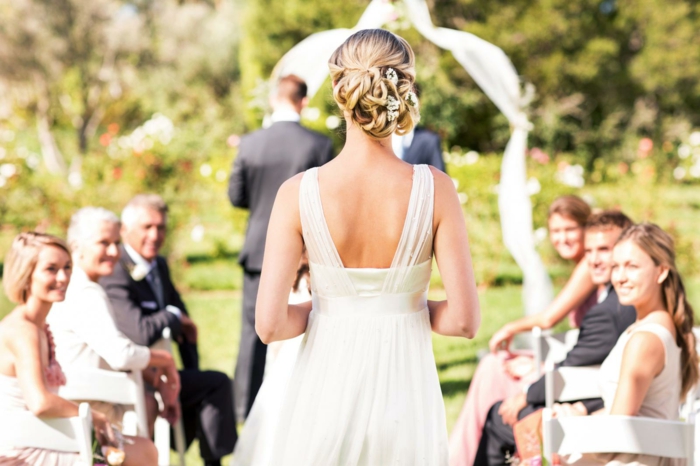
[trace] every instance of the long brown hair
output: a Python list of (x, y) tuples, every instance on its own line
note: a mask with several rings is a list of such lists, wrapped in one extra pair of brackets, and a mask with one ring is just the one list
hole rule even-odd
[(694, 311), (687, 299), (682, 279), (676, 267), (674, 243), (672, 237), (655, 224), (643, 223), (627, 228), (621, 235), (617, 242), (631, 241), (649, 255), (656, 265), (668, 268), (668, 275), (661, 284), (663, 298), (666, 310), (671, 315), (676, 331), (676, 342), (681, 349), (682, 395), (686, 394), (698, 381), (699, 372), (695, 338), (692, 330), (694, 323)]

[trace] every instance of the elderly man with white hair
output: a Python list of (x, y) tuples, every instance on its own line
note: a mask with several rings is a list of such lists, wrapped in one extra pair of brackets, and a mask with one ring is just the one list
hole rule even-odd
[[(65, 301), (55, 304), (55, 311), (48, 316), (47, 322), (52, 328), (58, 361), (64, 368), (95, 368), (118, 371), (141, 371), (147, 368), (159, 368), (167, 378), (163, 384), (154, 371), (148, 370), (143, 372), (145, 380), (159, 386), (167, 410), (162, 414), (173, 423), (179, 416), (179, 407), (177, 400), (179, 389), (179, 376), (173, 358), (167, 351), (151, 349), (133, 342), (117, 329), (113, 319), (110, 300), (98, 282), (101, 277), (111, 275), (119, 259), (120, 223), (115, 214), (103, 208), (85, 207), (72, 216), (68, 232), (68, 242), (72, 252), (74, 268)], [(106, 414), (112, 423), (120, 424), (126, 407), (93, 401), (91, 407)], [(149, 400), (151, 422), (155, 419), (155, 398)]]
[(189, 316), (186, 307), (172, 281), (166, 259), (158, 254), (165, 240), (167, 217), (167, 206), (161, 197), (153, 194), (142, 194), (134, 197), (123, 209), (121, 234), (124, 244), (120, 247), (121, 257), (112, 274), (100, 279), (111, 302), (116, 326), (131, 340), (142, 345), (151, 345), (161, 337), (164, 328), (169, 327), (178, 344), (184, 369), (180, 373), (181, 389), (180, 398), (187, 445), (196, 437), (199, 441), (201, 456), (207, 466), (219, 465), (222, 457), (232, 452), (237, 438), (233, 407), (233, 399), (231, 381), (225, 374), (214, 371), (200, 371), (197, 348), (197, 327)]

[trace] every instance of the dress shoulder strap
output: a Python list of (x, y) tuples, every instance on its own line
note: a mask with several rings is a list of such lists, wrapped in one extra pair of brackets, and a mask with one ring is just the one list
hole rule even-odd
[(431, 170), (428, 165), (417, 165), (414, 167), (413, 184), (406, 218), (399, 244), (392, 264), (390, 273), (386, 280), (384, 288), (385, 292), (396, 292), (397, 287), (401, 285), (409, 268), (432, 258), (434, 194), (434, 182)]
[(303, 235), (310, 261), (321, 265), (342, 268), (342, 262), (332, 242), (325, 220), (318, 187), (318, 167), (306, 171), (301, 180), (299, 197), (301, 222)]

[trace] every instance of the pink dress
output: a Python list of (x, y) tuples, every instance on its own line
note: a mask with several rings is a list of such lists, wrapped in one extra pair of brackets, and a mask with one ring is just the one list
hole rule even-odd
[[(479, 443), (488, 412), (494, 404), (512, 396), (522, 393), (526, 386), (534, 382), (534, 372), (520, 379), (515, 379), (506, 372), (504, 363), (509, 357), (508, 352), (502, 351), (494, 355), (490, 353), (480, 360), (471, 382), (461, 413), (450, 435), (449, 448), (450, 466), (472, 466)], [(580, 324), (586, 312), (596, 304), (597, 295), (595, 291), (583, 304), (570, 312), (570, 322)], [(532, 356), (527, 352), (518, 352), (519, 356)]]
[[(71, 466), (80, 464), (80, 459), (78, 453), (68, 453), (36, 448), (15, 448), (11, 449), (0, 449), (0, 466), (27, 466), (31, 465), (54, 466)], [(16, 377), (11, 377), (0, 374), (0, 420), (4, 411), (22, 410), (26, 412), (27, 408), (20, 386)], [(52, 337), (47, 325), (46, 330), (49, 343), (49, 363), (45, 370), (46, 382), (50, 389), (56, 389), (61, 385), (65, 385), (65, 377), (59, 364), (55, 359)]]

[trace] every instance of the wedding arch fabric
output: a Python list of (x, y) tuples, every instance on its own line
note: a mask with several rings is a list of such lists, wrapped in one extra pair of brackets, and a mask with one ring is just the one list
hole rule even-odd
[[(525, 156), (528, 134), (531, 124), (523, 110), (526, 104), (516, 70), (504, 52), (496, 46), (469, 33), (433, 26), (426, 0), (404, 0), (410, 22), (423, 36), (441, 48), (449, 50), (485, 93), (508, 119), (512, 129), (511, 137), (506, 147), (502, 163), (499, 190), (499, 208), (504, 244), (523, 272), (523, 297), (525, 313), (529, 315), (544, 310), (554, 297), (550, 279), (535, 247), (532, 220), (532, 206), (526, 187), (526, 175)], [(297, 75), (306, 81), (310, 98), (318, 91), (328, 76), (327, 62), (333, 51), (353, 33), (360, 29), (380, 28), (392, 19), (394, 8), (387, 0), (372, 0), (356, 26), (351, 29), (336, 29), (313, 34), (299, 43), (284, 55), (273, 71), (271, 80), (291, 74)]]

